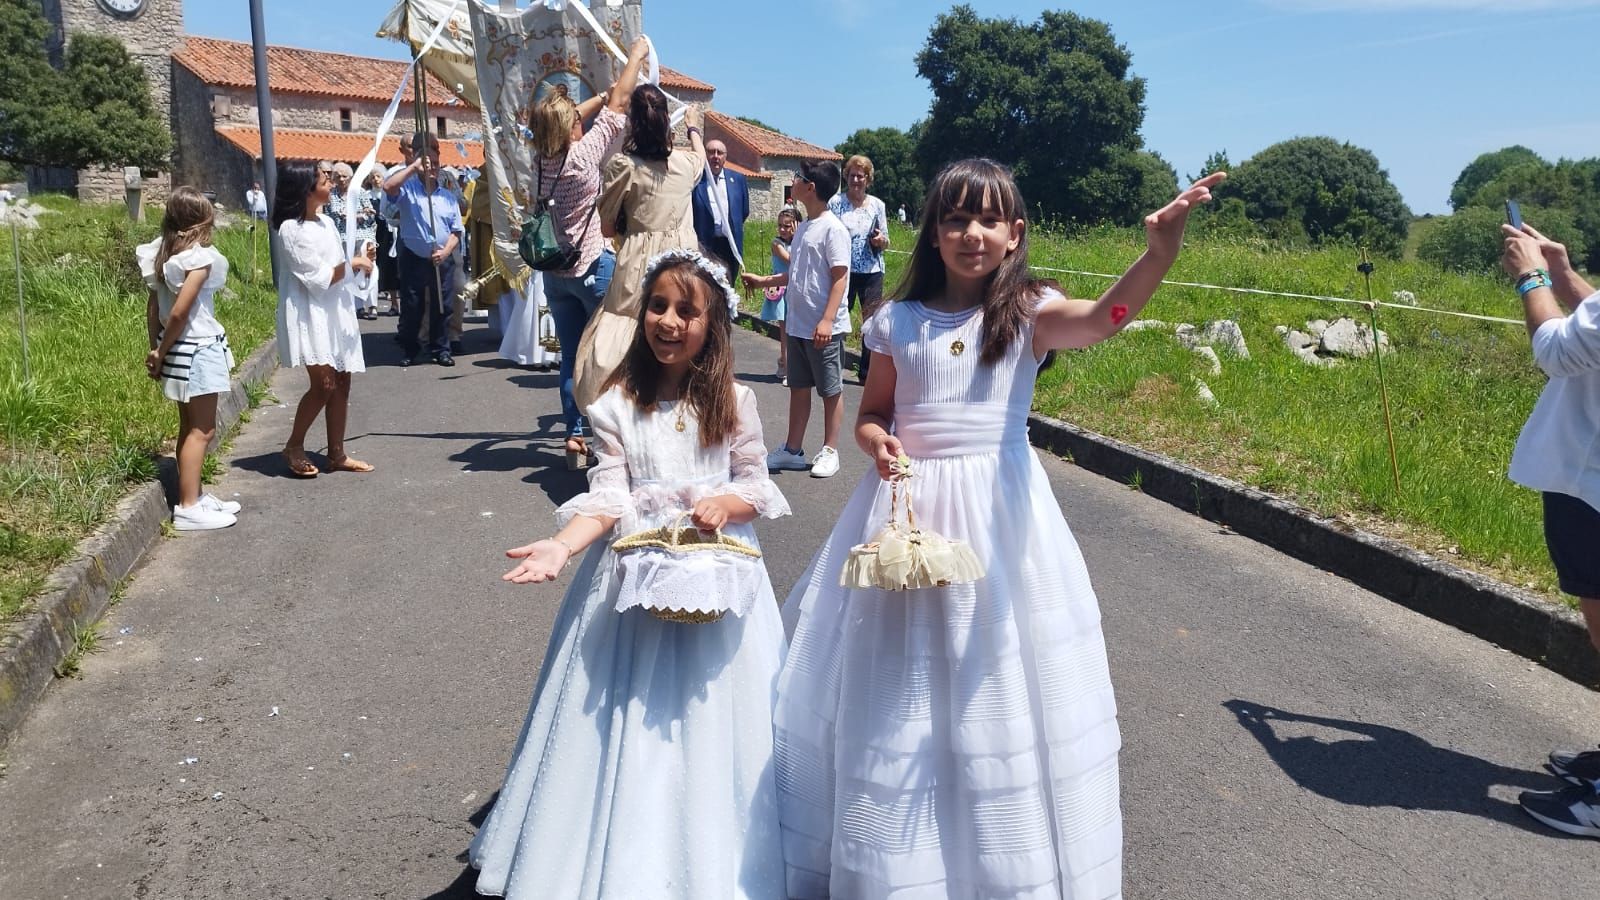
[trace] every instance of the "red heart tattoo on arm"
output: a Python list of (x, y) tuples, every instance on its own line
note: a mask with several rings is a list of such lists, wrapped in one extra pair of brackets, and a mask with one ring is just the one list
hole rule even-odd
[(1116, 304), (1111, 307), (1110, 316), (1114, 325), (1120, 325), (1122, 321), (1128, 317), (1129, 311), (1127, 305)]

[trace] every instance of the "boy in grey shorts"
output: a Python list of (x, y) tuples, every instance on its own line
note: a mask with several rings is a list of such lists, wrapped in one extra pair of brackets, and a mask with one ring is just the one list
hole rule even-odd
[[(848, 230), (826, 204), (839, 188), (841, 171), (835, 162), (807, 161), (792, 187), (792, 197), (806, 209), (809, 219), (798, 226), (792, 241), (789, 271), (771, 276), (742, 275), (746, 287), (758, 288), (786, 285), (787, 373), (791, 390), (788, 431), (785, 443), (770, 452), (766, 461), (770, 470), (805, 470), (809, 465), (812, 477), (830, 477), (839, 471), (837, 444), (843, 420), (842, 371), (844, 336), (852, 330), (849, 313), (843, 302), (849, 275), (851, 242)], [(811, 409), (810, 389), (824, 400), (824, 446), (808, 463), (802, 448)]]

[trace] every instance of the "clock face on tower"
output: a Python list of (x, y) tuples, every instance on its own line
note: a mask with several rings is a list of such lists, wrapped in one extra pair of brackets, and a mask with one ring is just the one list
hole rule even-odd
[(115, 16), (130, 18), (138, 15), (144, 8), (147, 0), (98, 0), (99, 5), (106, 11)]

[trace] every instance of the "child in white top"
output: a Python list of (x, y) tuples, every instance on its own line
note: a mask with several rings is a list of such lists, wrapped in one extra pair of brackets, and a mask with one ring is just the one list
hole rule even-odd
[[(1204, 178), (1146, 221), (1149, 249), (1099, 301), (1073, 300), (1031, 276), (1027, 262), (1025, 205), (1008, 170), (990, 160), (966, 160), (947, 167), (934, 181), (905, 282), (863, 328), (864, 345), (874, 354), (856, 426), (857, 443), (875, 463), (787, 602), (784, 616), (797, 618), (780, 686), (774, 726), (789, 897), (1117, 898), (1121, 891), (1121, 826), (1118, 792), (1119, 733), (1096, 600), (1080, 553), (1026, 434), (1036, 372), (1054, 349), (1087, 346), (1112, 336), (1143, 307), (1178, 254), (1190, 205), (1206, 201), (1221, 173)], [(987, 572), (974, 583), (893, 593), (840, 587), (840, 570), (853, 545), (865, 543), (885, 525), (901, 453), (911, 458), (916, 522), (924, 529), (969, 543)]]
[[(851, 245), (849, 232), (828, 206), (828, 200), (838, 189), (841, 171), (835, 163), (815, 160), (804, 162), (792, 188), (792, 197), (805, 208), (809, 218), (796, 229), (788, 272), (765, 276), (743, 274), (744, 285), (751, 288), (786, 286), (787, 383), (791, 391), (786, 443), (772, 451), (767, 460), (770, 469), (811, 469), (812, 477), (830, 477), (839, 471), (837, 443), (843, 420), (843, 351), (845, 335), (852, 330), (848, 309), (843, 304), (850, 268)], [(824, 409), (824, 445), (808, 465), (802, 446), (810, 414), (812, 388), (822, 398)]]
[[(783, 384), (787, 386), (787, 335), (785, 326), (786, 312), (785, 297), (787, 286), (770, 286), (763, 289), (764, 299), (760, 315), (763, 321), (777, 323), (779, 331), (779, 352), (776, 373)], [(773, 274), (787, 273), (790, 263), (792, 242), (800, 219), (798, 211), (788, 206), (778, 212), (777, 223), (777, 233), (770, 246), (771, 270)]]
[(164, 211), (161, 237), (136, 248), (136, 259), (149, 290), (147, 306), (148, 352), (144, 361), (148, 375), (161, 383), (163, 393), (178, 404), (179, 420), (176, 455), (178, 466), (178, 505), (174, 507), (174, 526), (179, 530), (210, 530), (234, 525), (239, 504), (201, 493), (201, 473), (207, 449), (215, 433), (218, 394), (231, 391), (230, 372), (234, 362), (224, 330), (213, 309), (214, 294), (225, 284), (229, 263), (212, 245), (213, 206), (197, 189), (184, 185), (173, 191)]
[[(531, 709), (495, 807), (469, 850), (479, 893), (519, 898), (602, 898), (784, 898), (784, 879), (773, 776), (771, 715), (785, 641), (775, 599), (762, 561), (714, 549), (686, 554), (683, 560), (613, 550), (614, 536), (685, 523), (759, 547), (751, 522), (788, 514), (788, 504), (767, 475), (754, 393), (733, 381), (731, 315), (738, 302), (720, 267), (692, 250), (670, 250), (648, 261), (638, 326), (625, 359), (588, 411), (598, 463), (590, 469), (590, 490), (557, 510), (564, 527), (554, 536), (507, 552), (520, 563), (503, 578), (519, 584), (551, 581), (586, 548), (559, 611)], [(658, 608), (719, 619), (698, 622), (669, 621)]]

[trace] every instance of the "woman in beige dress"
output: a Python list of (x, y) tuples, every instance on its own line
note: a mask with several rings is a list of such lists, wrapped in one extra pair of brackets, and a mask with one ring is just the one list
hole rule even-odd
[(579, 346), (574, 377), (574, 396), (580, 410), (584, 410), (598, 398), (632, 342), (642, 300), (641, 292), (648, 261), (662, 251), (697, 247), (691, 212), (691, 194), (705, 167), (701, 111), (691, 106), (685, 115), (690, 149), (675, 148), (666, 97), (655, 85), (642, 84), (632, 92), (628, 110), (629, 130), (623, 152), (614, 156), (604, 165), (598, 211), (603, 234), (608, 238), (620, 238), (613, 277), (600, 308), (589, 321)]

